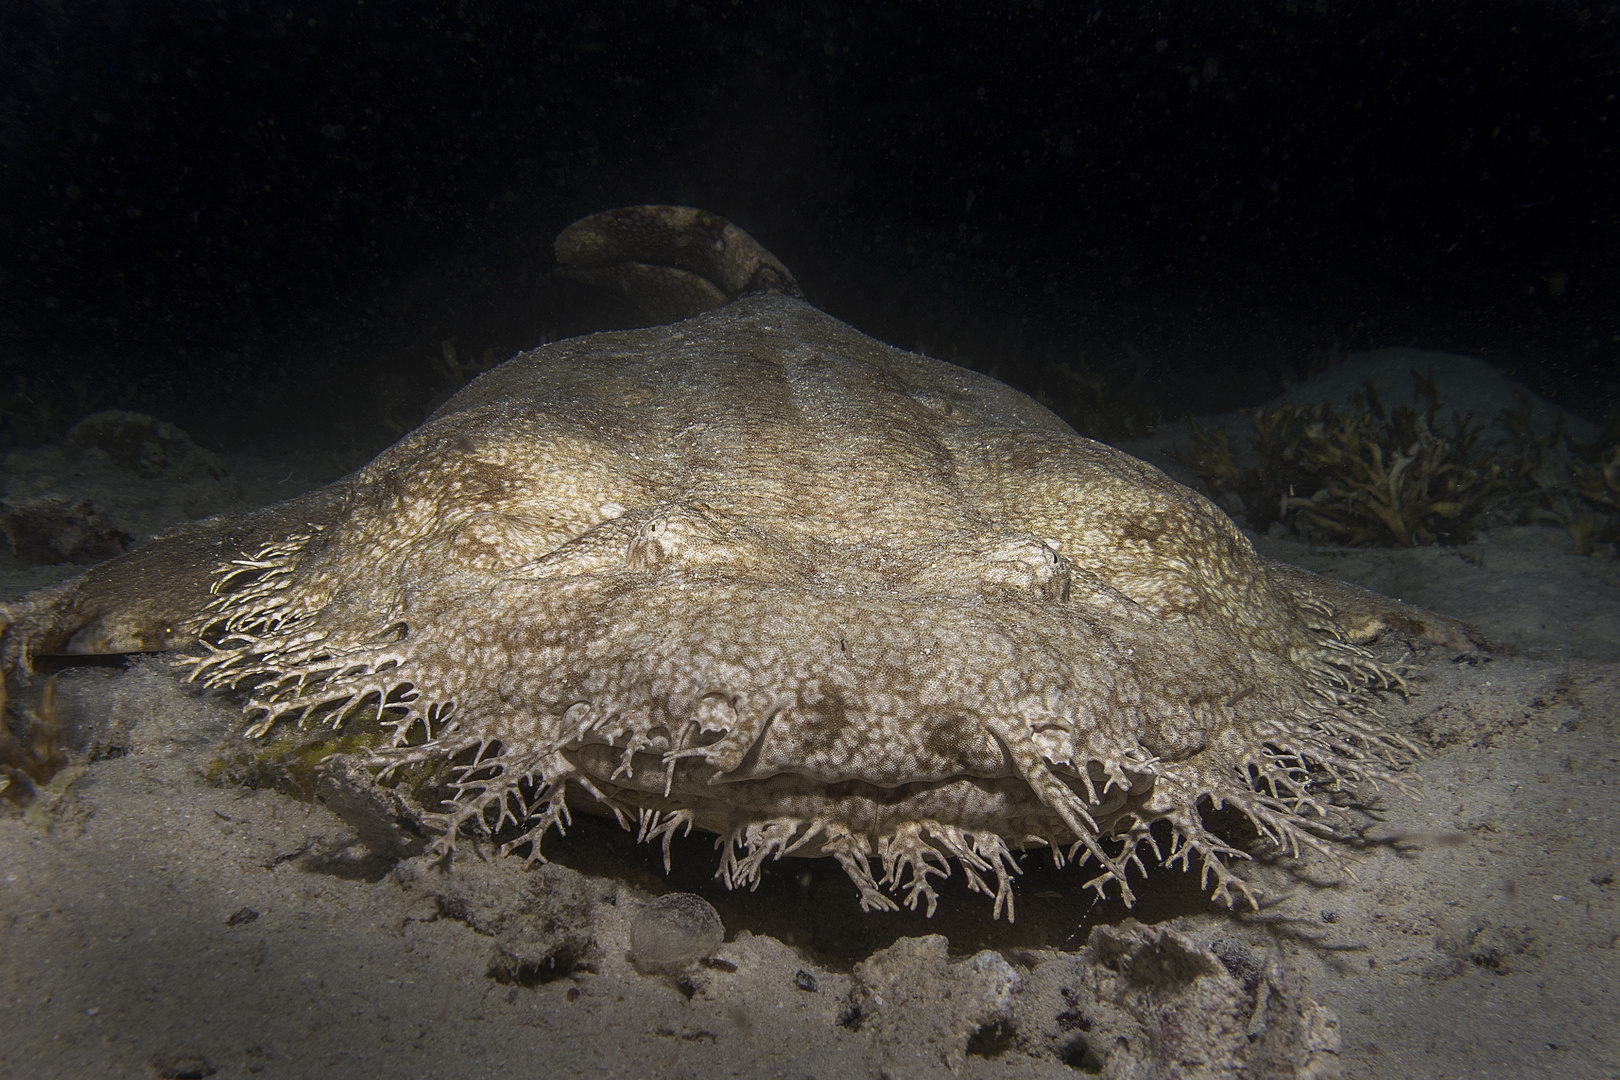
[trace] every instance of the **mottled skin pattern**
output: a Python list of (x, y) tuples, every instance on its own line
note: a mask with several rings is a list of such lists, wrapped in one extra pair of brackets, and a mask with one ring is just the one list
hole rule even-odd
[[(1409, 748), (1379, 729), (1370, 705), (1392, 677), (1351, 641), (1393, 622), (1424, 633), (1423, 614), (1265, 563), (1218, 508), (1146, 464), (1076, 434), (1040, 405), (989, 378), (871, 340), (794, 297), (791, 276), (734, 227), (697, 212), (650, 208), (600, 216), (573, 226), (575, 264), (583, 237), (607, 238), (604, 265), (652, 237), (686, 236), (766, 273), (721, 273), (661, 252), (668, 275), (706, 274), (721, 293), (750, 295), (675, 325), (566, 340), (521, 355), (469, 385), (422, 426), (334, 488), (255, 522), (262, 549), (242, 548), (202, 597), (198, 553), (230, 546), (195, 534), (172, 541), (176, 594), (163, 613), (121, 614), (110, 572), (0, 610), (11, 654), (194, 644), (193, 677), (244, 690), (259, 733), (285, 718), (339, 719), (355, 708), (375, 710), (398, 734), (369, 763), (383, 769), (462, 754), (458, 796), (441, 818), (450, 844), (461, 826), (508, 831), (508, 846), (538, 858), (544, 832), (567, 824), (567, 801), (594, 800), (653, 840), (696, 827), (724, 838), (721, 874), (730, 886), (755, 883), (763, 860), (785, 854), (837, 857), (855, 883), (864, 909), (936, 903), (931, 879), (959, 869), (1011, 916), (1015, 852), (1037, 845), (1096, 865), (1086, 884), (1131, 895), (1126, 869), (1142, 855), (1201, 869), (1219, 899), (1248, 891), (1224, 865), (1235, 853), (1201, 825), (1198, 804), (1236, 806), (1280, 849), (1317, 846), (1323, 790), (1397, 778)], [(161, 578), (167, 565), (160, 542), (136, 569)]]

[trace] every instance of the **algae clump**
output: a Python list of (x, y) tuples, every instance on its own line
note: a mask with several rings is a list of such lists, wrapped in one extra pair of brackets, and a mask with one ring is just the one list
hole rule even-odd
[(1465, 543), (1483, 528), (1486, 517), (1512, 486), (1501, 462), (1478, 450), (1480, 431), (1471, 417), (1452, 412), (1449, 427), (1440, 421), (1440, 401), (1433, 377), (1411, 373), (1423, 407), (1402, 406), (1386, 409), (1371, 381), (1354, 397), (1352, 409), (1340, 410), (1326, 401), (1247, 412), (1257, 434), (1250, 440), (1260, 464), (1240, 469), (1232, 453), (1228, 427), (1209, 432), (1194, 426), (1194, 449), (1174, 455), (1199, 473), (1216, 500), (1231, 506), (1234, 493), (1250, 523), (1260, 530), (1278, 522), (1302, 535), (1339, 544), (1410, 546)]

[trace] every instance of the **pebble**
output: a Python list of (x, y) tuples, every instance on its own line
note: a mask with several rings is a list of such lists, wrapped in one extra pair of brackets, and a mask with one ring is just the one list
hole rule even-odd
[(638, 969), (644, 972), (669, 972), (711, 955), (724, 940), (724, 926), (715, 908), (699, 896), (688, 893), (672, 893), (650, 901), (634, 919), (630, 934), (632, 959)]

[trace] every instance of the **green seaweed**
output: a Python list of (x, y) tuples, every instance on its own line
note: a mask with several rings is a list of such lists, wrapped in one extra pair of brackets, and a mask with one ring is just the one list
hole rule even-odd
[[(1211, 497), (1261, 531), (1279, 524), (1300, 536), (1348, 545), (1411, 546), (1466, 543), (1493, 522), (1549, 522), (1569, 530), (1574, 554), (1596, 555), (1599, 545), (1620, 543), (1620, 405), (1611, 410), (1602, 435), (1592, 443), (1579, 443), (1564, 432), (1564, 416), (1556, 416), (1551, 431), (1539, 431), (1533, 423), (1534, 399), (1520, 391), (1516, 407), (1501, 410), (1496, 421), (1508, 434), (1492, 452), (1480, 449), (1481, 430), (1470, 415), (1451, 414), (1449, 428), (1441, 423), (1441, 397), (1432, 371), (1410, 373), (1421, 406), (1386, 409), (1371, 382), (1342, 411), (1326, 401), (1246, 412), (1256, 432), (1249, 440), (1260, 463), (1241, 467), (1232, 449), (1229, 426), (1206, 430), (1192, 422), (1193, 446), (1171, 454), (1198, 474)], [(1561, 474), (1554, 452), (1562, 440), (1575, 458)]]
[(1207, 432), (1192, 422), (1194, 446), (1190, 453), (1174, 452), (1173, 456), (1198, 471), (1214, 498), (1244, 515), (1255, 529), (1264, 530), (1276, 522), (1292, 519), (1285, 502), (1299, 491), (1315, 491), (1317, 479), (1301, 449), (1306, 425), (1321, 422), (1332, 412), (1325, 402), (1308, 408), (1288, 403), (1274, 410), (1250, 410), (1246, 412), (1257, 433), (1249, 440), (1260, 459), (1260, 466), (1238, 467), (1230, 445), (1231, 430), (1226, 424)]
[(1576, 458), (1569, 467), (1573, 488), (1573, 496), (1561, 500), (1555, 509), (1555, 514), (1569, 530), (1574, 539), (1575, 555), (1596, 555), (1596, 544), (1620, 544), (1620, 404), (1610, 409), (1602, 435), (1593, 443), (1581, 443), (1566, 437), (1566, 443)]
[(1257, 434), (1250, 439), (1260, 465), (1240, 469), (1231, 453), (1229, 428), (1208, 432), (1193, 426), (1194, 449), (1174, 455), (1200, 474), (1215, 499), (1229, 505), (1234, 493), (1252, 526), (1261, 530), (1277, 522), (1303, 536), (1353, 546), (1377, 545), (1410, 546), (1465, 543), (1483, 529), (1490, 513), (1513, 486), (1500, 461), (1478, 449), (1480, 431), (1471, 417), (1452, 412), (1448, 431), (1440, 422), (1440, 399), (1432, 372), (1411, 374), (1423, 407), (1399, 406), (1386, 410), (1371, 382), (1355, 397), (1352, 408), (1341, 411), (1326, 401), (1247, 412)]
[[(267, 737), (255, 740), (243, 737), (205, 767), (202, 775), (211, 784), (273, 790), (304, 802), (314, 801), (321, 765), (337, 756), (365, 757), (374, 749), (389, 743), (393, 732), (374, 720), (352, 717), (336, 728), (321, 724), (299, 725), (291, 723), (278, 724)], [(417, 764), (396, 770), (384, 781), (391, 786), (400, 786), (425, 805), (436, 805), (438, 798), (432, 792), (444, 783), (447, 762)]]
[(4, 681), (0, 678), (0, 800), (17, 807), (26, 808), (36, 801), (68, 763), (68, 754), (62, 738), (64, 727), (60, 717), (55, 675), (47, 681), (37, 702), (13, 724), (6, 716), (7, 696)]
[[(1537, 433), (1529, 422), (1530, 404), (1528, 394), (1520, 394), (1520, 407), (1502, 412), (1500, 422), (1508, 428), (1515, 453), (1508, 458), (1509, 479), (1528, 507), (1527, 519), (1555, 524), (1568, 530), (1573, 540), (1572, 554), (1587, 556), (1599, 554), (1598, 546), (1620, 543), (1620, 405), (1611, 408), (1601, 436), (1590, 444), (1578, 441), (1562, 431), (1562, 415), (1549, 434)], [(1562, 478), (1549, 453), (1562, 440), (1572, 456)]]

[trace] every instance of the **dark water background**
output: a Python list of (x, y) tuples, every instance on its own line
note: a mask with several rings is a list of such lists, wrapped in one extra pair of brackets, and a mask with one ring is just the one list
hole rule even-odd
[(298, 437), (374, 449), (414, 423), (467, 372), (548, 338), (626, 322), (628, 313), (551, 276), (550, 237), (582, 214), (632, 202), (689, 202), (731, 217), (789, 263), (817, 305), (883, 339), (986, 369), (1041, 396), (1083, 430), (1109, 438), (1137, 434), (1159, 419), (1250, 404), (1352, 349), (1405, 344), (1481, 355), (1574, 412), (1600, 422), (1616, 402), (1620, 366), (1619, 5), (1553, 2), (1476, 5), (1290, 0), (1190, 4), (594, 3), (6, 1), (0, 13), (0, 441), (37, 442), (94, 408), (133, 407), (176, 421), (219, 450)]

